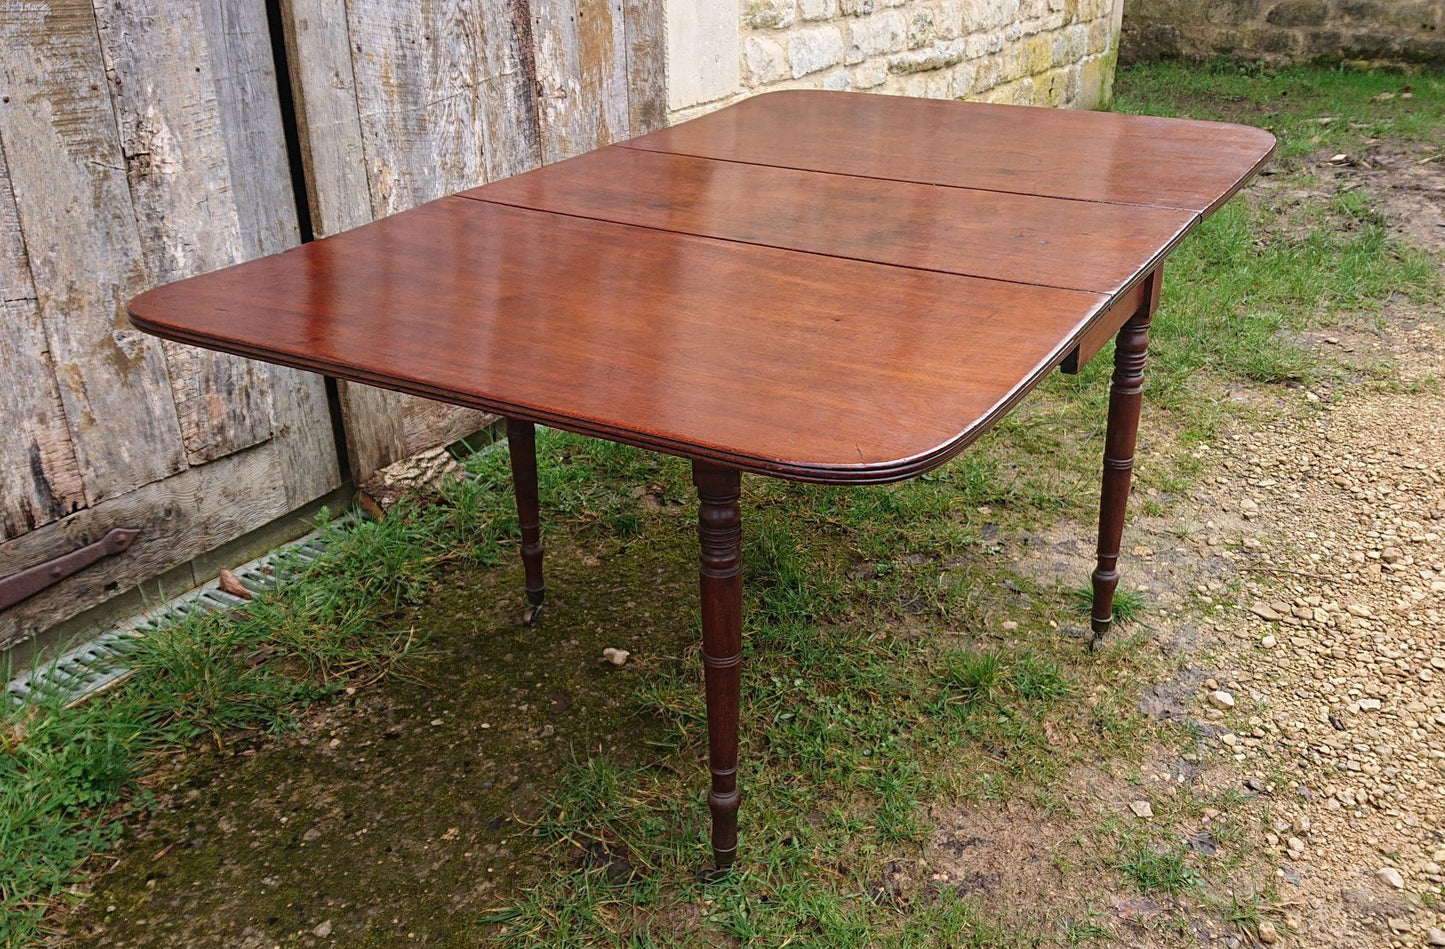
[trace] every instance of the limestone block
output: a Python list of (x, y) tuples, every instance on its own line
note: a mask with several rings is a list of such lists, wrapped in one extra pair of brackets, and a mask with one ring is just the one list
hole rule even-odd
[(745, 24), (756, 29), (782, 29), (790, 26), (795, 22), (796, 14), (794, 0), (748, 0), (744, 6), (743, 19)]
[(798, 0), (798, 7), (801, 17), (805, 21), (818, 21), (830, 19), (838, 15), (838, 7), (837, 0)]
[(954, 39), (965, 35), (968, 31), (964, 28), (963, 11), (963, 0), (945, 0), (934, 7), (934, 14), (935, 33), (938, 39)]
[(1265, 20), (1270, 24), (1282, 27), (1296, 27), (1315, 26), (1325, 22), (1330, 8), (1325, 0), (1284, 0), (1271, 9)]
[(1075, 24), (1055, 32), (1052, 47), (1052, 66), (1059, 67), (1078, 62), (1088, 53), (1088, 45), (1089, 31), (1087, 25)]
[(1090, 109), (1101, 108), (1107, 105), (1109, 100), (1109, 91), (1112, 85), (1114, 69), (1114, 57), (1110, 55), (1089, 57), (1080, 64), (1080, 87), (1077, 102), (1080, 107)]
[(865, 18), (861, 18), (849, 24), (849, 38), (846, 61), (851, 64), (860, 62), (872, 56), (902, 51), (906, 43), (908, 27), (907, 19), (901, 11), (890, 10)]
[(668, 109), (674, 112), (721, 99), (736, 92), (740, 84), (740, 26), (738, 5), (731, 3), (717, 3), (712, 0), (666, 0)]
[(1352, 21), (1386, 31), (1407, 33), (1420, 32), (1433, 33), (1445, 28), (1445, 12), (1437, 0), (1345, 0), (1340, 5), (1340, 13), (1343, 20)]
[(896, 73), (911, 73), (936, 70), (959, 63), (963, 59), (964, 43), (960, 40), (952, 40), (934, 44), (928, 47), (912, 50), (889, 57), (888, 62), (889, 71)]
[(909, 19), (906, 41), (909, 49), (917, 49), (926, 45), (932, 41), (935, 34), (933, 12), (925, 7), (914, 11)]
[(1113, 36), (1111, 20), (1105, 18), (1093, 20), (1088, 26), (1089, 35), (1087, 45), (1087, 54), (1094, 54), (1106, 51), (1109, 47)]
[(1034, 92), (1031, 104), (1053, 108), (1062, 108), (1065, 104), (1067, 96), (1067, 69), (1057, 68), (1034, 78)]
[(975, 70), (970, 91), (975, 95), (988, 90), (999, 84), (1003, 78), (1001, 61), (999, 57), (992, 56), (969, 61)]
[(976, 79), (976, 64), (968, 62), (962, 62), (948, 70), (948, 77), (949, 85), (948, 98), (960, 99), (968, 97), (974, 92)]
[(966, 58), (971, 59), (979, 59), (999, 53), (1003, 49), (1004, 42), (1001, 33), (983, 35), (975, 34), (966, 38)]
[(844, 55), (844, 45), (842, 35), (837, 27), (829, 25), (801, 29), (789, 36), (788, 57), (791, 64), (793, 77), (798, 78), (841, 63)]
[(771, 38), (755, 34), (747, 37), (743, 44), (743, 62), (746, 82), (754, 86), (770, 83), (783, 79), (788, 75), (788, 64), (786, 54), (782, 46)]
[(1054, 65), (1053, 44), (1053, 35), (1046, 33), (1042, 33), (1029, 38), (1025, 47), (1025, 61), (1023, 69), (1024, 74), (1031, 75), (1038, 75), (1050, 69)]
[(839, 68), (824, 76), (821, 85), (822, 89), (834, 91), (847, 91), (851, 89), (851, 76), (846, 69)]
[(883, 84), (889, 78), (886, 60), (876, 58), (866, 61), (854, 68), (852, 76), (854, 88), (859, 90), (870, 89)]
[(979, 31), (996, 29), (1016, 20), (1019, 15), (1019, 0), (963, 0), (963, 16), (964, 28), (969, 31)]
[(1027, 105), (1032, 103), (1034, 88), (1034, 79), (1030, 75), (1020, 79), (997, 86), (990, 90), (985, 97), (986, 101), (994, 103)]

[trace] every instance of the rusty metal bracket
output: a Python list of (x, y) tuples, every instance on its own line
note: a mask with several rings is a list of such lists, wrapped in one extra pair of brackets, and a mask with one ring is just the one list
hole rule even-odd
[(89, 566), (101, 559), (121, 553), (128, 549), (140, 533), (138, 529), (115, 528), (109, 531), (100, 540), (45, 562), (0, 579), (0, 610), (7, 609)]

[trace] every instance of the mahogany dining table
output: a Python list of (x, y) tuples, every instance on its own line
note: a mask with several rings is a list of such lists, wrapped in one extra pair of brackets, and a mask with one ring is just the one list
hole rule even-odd
[(539, 606), (544, 594), (534, 431), (537, 423), (687, 458), (699, 498), (700, 594), (715, 877), (732, 867), (737, 844), (737, 766), (742, 617), (740, 473), (819, 483), (868, 484), (908, 479), (942, 466), (995, 423), (1050, 371), (1076, 372), (1117, 334), (1106, 434), (1091, 626), (1094, 642), (1109, 630), (1138, 423), (1149, 325), (1159, 303), (1163, 260), (1187, 234), (1242, 187), (1274, 151), (1274, 136), (1257, 128), (1189, 120), (821, 91), (786, 91), (753, 96), (691, 121), (439, 200), (285, 252), (150, 290), (128, 305), (134, 326), (164, 338), (497, 413), (505, 417), (521, 528), (526, 597)]

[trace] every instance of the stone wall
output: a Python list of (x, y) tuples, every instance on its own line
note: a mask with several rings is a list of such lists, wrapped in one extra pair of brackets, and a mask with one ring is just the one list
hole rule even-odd
[(1127, 0), (1120, 53), (1125, 62), (1145, 62), (1173, 59), (1199, 60), (1223, 58), (1278, 64), (1319, 61), (1342, 61), (1373, 65), (1445, 65), (1445, 2), (1438, 0), (1173, 0)]
[(1109, 102), (1123, 0), (721, 0), (668, 0), (669, 104), (674, 122), (756, 92), (796, 88), (854, 90), (939, 98), (959, 98), (1056, 107), (1099, 108)]

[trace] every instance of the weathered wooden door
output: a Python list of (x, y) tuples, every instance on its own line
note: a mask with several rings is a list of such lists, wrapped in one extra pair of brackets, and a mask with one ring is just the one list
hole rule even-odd
[[(401, 4), (390, 0), (287, 0), (284, 4), (289, 56), (314, 226), (318, 234), (334, 233), (429, 200), (659, 127), (665, 119), (662, 0), (425, 0)], [(488, 419), (480, 413), (345, 382), (339, 387), (352, 472), (359, 482), (389, 462), (479, 429)]]
[(155, 284), (282, 249), (300, 240), (264, 0), (0, 0), (0, 476), (0, 577), (98, 539), (110, 526), (143, 528), (133, 549), (0, 613), (0, 649), (297, 508), (340, 483), (323, 379), (157, 340), (130, 329), (122, 309), (129, 296)]
[[(302, 221), (324, 236), (449, 193), (657, 127), (665, 120), (662, 0), (280, 0), (272, 23), (263, 0), (0, 0), (0, 477), (0, 577), (95, 541), (110, 527), (143, 528), (134, 548), (0, 613), (0, 649), (290, 512), (339, 485), (340, 476), (322, 378), (155, 340), (128, 327), (123, 302), (148, 286), (285, 248), (301, 240)], [(486, 420), (478, 414), (356, 385), (339, 390), (353, 471), (360, 480), (393, 460), (476, 429)], [(281, 102), (292, 97), (307, 190), (298, 211)], [(290, 73), (278, 87), (272, 37), (281, 28)]]

